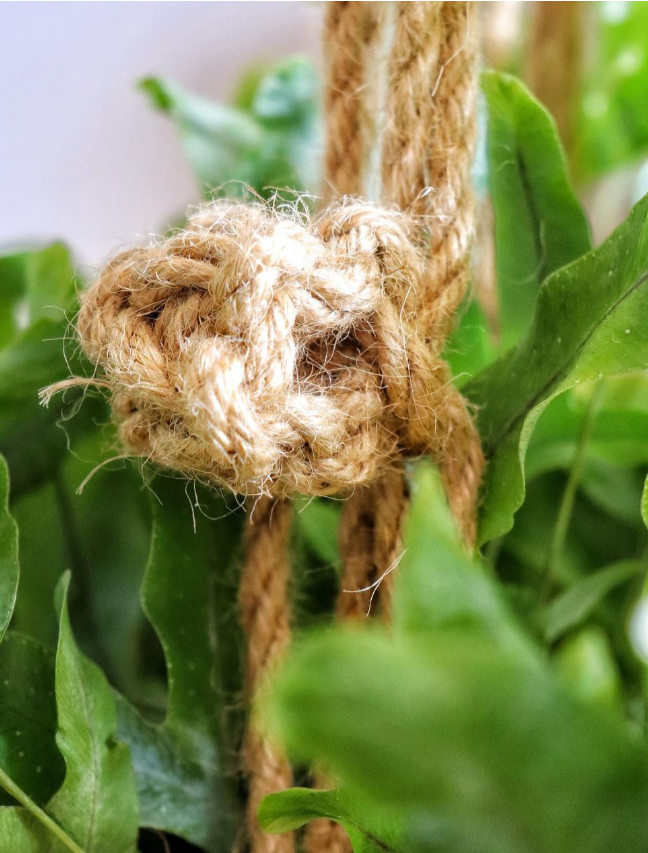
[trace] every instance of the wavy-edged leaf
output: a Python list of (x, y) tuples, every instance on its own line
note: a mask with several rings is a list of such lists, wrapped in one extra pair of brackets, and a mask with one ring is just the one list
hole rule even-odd
[(269, 71), (260, 71), (250, 78), (236, 106), (231, 107), (210, 101), (185, 91), (174, 83), (154, 78), (143, 80), (140, 86), (150, 97), (154, 105), (169, 115), (178, 129), (188, 163), (208, 198), (214, 194), (236, 197), (246, 194), (246, 185), (263, 198), (272, 197), (277, 190), (289, 190), (281, 196), (294, 202), (295, 193), (318, 187), (320, 168), (317, 139), (319, 131), (316, 73), (310, 62), (299, 57), (288, 59)]
[(78, 843), (86, 853), (133, 853), (136, 844), (138, 825), (137, 795), (128, 746), (115, 740), (117, 721), (114, 699), (103, 673), (91, 662), (81, 655), (75, 643), (68, 614), (67, 599), (68, 578), (64, 578), (61, 588), (62, 598), (59, 641), (56, 656), (56, 695), (58, 726), (56, 741), (66, 765), (65, 782), (47, 806), (47, 811)]
[(499, 297), (499, 311), (503, 347), (508, 350), (529, 328), (539, 287), (548, 275), (591, 249), (588, 223), (569, 182), (566, 159), (553, 119), (520, 81), (509, 75), (489, 71), (482, 74), (482, 86), (488, 102), (489, 116), (488, 146), (489, 150), (491, 195), (495, 218), (496, 261)]
[(527, 336), (513, 351), (491, 366), (466, 386), (465, 393), (478, 406), (478, 423), (488, 462), (486, 472), (480, 521), (479, 540), (482, 544), (508, 531), (512, 526), (514, 514), (524, 499), (525, 488), (523, 466), (527, 446), (536, 422), (551, 399), (563, 391), (581, 382), (645, 368), (648, 364), (648, 326), (643, 320), (648, 309), (648, 197), (636, 205), (628, 219), (603, 245), (576, 262), (555, 272), (541, 287), (532, 326)]
[[(159, 501), (153, 502), (153, 527), (150, 554), (142, 589), (142, 605), (162, 644), (167, 665), (168, 695), (166, 718), (160, 725), (147, 720), (123, 700), (119, 701), (120, 735), (131, 747), (140, 801), (141, 824), (172, 832), (211, 852), (230, 850), (238, 815), (231, 784), (231, 773), (222, 749), (230, 723), (223, 703), (232, 686), (227, 680), (237, 677), (236, 651), (227, 646), (235, 627), (226, 623), (237, 620), (231, 599), (225, 602), (218, 599), (224, 579), (215, 577), (216, 570), (227, 573), (239, 532), (238, 517), (229, 515), (224, 501), (214, 503), (224, 517), (217, 521), (205, 518), (190, 504), (183, 482), (158, 478), (153, 487)], [(215, 639), (217, 620), (220, 625), (218, 646)]]

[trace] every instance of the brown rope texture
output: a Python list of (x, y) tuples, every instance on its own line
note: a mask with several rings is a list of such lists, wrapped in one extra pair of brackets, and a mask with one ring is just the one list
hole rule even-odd
[[(252, 699), (285, 652), (289, 639), (289, 546), (291, 494), (347, 494), (340, 526), (340, 543), (345, 566), (342, 588), (362, 593), (340, 592), (337, 617), (365, 616), (377, 590), (383, 615), (389, 617), (388, 572), (400, 557), (402, 529), (408, 500), (403, 461), (429, 453), (439, 465), (451, 505), (468, 543), (474, 542), (476, 502), (483, 457), (474, 426), (440, 354), (468, 281), (468, 254), (474, 231), (470, 171), (475, 132), (475, 55), (470, 3), (396, 3), (383, 128), (378, 128), (369, 68), (385, 24), (387, 3), (330, 2), (325, 27), (329, 61), (325, 99), (327, 126), (326, 183), (330, 204), (312, 220), (299, 211), (265, 205), (217, 202), (202, 206), (182, 230), (162, 241), (121, 254), (108, 264), (83, 298), (77, 330), (83, 347), (102, 375), (96, 383), (109, 388), (122, 442), (132, 455), (247, 496), (250, 507), (239, 602), (247, 640), (247, 685)], [(249, 785), (248, 834), (253, 853), (291, 853), (293, 837), (262, 834), (255, 816), (261, 798), (291, 784), (290, 765), (250, 722), (242, 758)], [(384, 207), (346, 197), (361, 195), (376, 144), (380, 146)], [(311, 852), (347, 848), (340, 831), (320, 823), (306, 839)]]

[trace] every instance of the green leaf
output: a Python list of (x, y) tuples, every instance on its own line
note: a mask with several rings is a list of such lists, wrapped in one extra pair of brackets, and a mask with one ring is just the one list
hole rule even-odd
[(584, 623), (597, 606), (613, 589), (645, 571), (645, 567), (637, 561), (624, 561), (599, 570), (590, 576), (574, 584), (555, 598), (548, 606), (544, 615), (545, 627), (545, 636), (548, 642), (554, 642), (567, 632)]
[(648, 197), (636, 205), (627, 221), (598, 249), (550, 276), (540, 289), (532, 326), (526, 338), (510, 353), (488, 368), (467, 386), (465, 392), (478, 408), (478, 423), (487, 459), (479, 537), (481, 544), (511, 529), (514, 514), (523, 501), (525, 490), (523, 467), (525, 452), (537, 420), (550, 401), (561, 392), (586, 381), (645, 368), (648, 364), (648, 327), (641, 320), (648, 306)]
[(56, 660), (56, 696), (58, 719), (57, 744), (66, 763), (65, 782), (48, 805), (47, 811), (80, 845), (86, 853), (102, 853), (107, 850), (116, 853), (134, 853), (137, 838), (138, 816), (135, 782), (128, 747), (115, 741), (117, 719), (113, 697), (105, 678), (99, 669), (79, 653), (74, 641), (67, 608), (67, 590), (68, 578), (64, 578), (61, 589), (62, 597), (60, 632)]
[(491, 194), (495, 217), (496, 262), (499, 293), (499, 311), (504, 349), (511, 348), (529, 328), (539, 287), (548, 275), (587, 252), (591, 247), (587, 221), (569, 182), (566, 159), (553, 119), (520, 81), (511, 76), (491, 71), (482, 74), (482, 85), (489, 107), (489, 149)]
[(482, 309), (476, 300), (471, 300), (462, 314), (458, 324), (450, 336), (445, 349), (444, 356), (449, 363), (457, 387), (461, 387), (473, 376), (494, 360), (495, 352), (487, 322)]
[(614, 655), (604, 631), (597, 626), (589, 626), (569, 637), (561, 646), (553, 660), (559, 671), (564, 677), (571, 692), (584, 701), (598, 703), (613, 706), (619, 702), (621, 688), (618, 668)]
[(187, 160), (203, 189), (211, 190), (229, 182), (226, 191), (228, 195), (239, 195), (242, 188), (235, 183), (248, 181), (247, 166), (249, 159), (261, 144), (262, 130), (256, 121), (242, 111), (215, 103), (187, 92), (175, 83), (157, 78), (148, 78), (141, 81), (140, 86), (156, 107), (169, 115), (177, 126)]
[(214, 577), (215, 570), (226, 574), (238, 539), (239, 521), (221, 500), (212, 502), (211, 511), (224, 517), (215, 522), (203, 516), (189, 500), (183, 482), (158, 477), (152, 487), (159, 501), (152, 504), (154, 516), (150, 554), (142, 589), (142, 605), (162, 644), (167, 665), (168, 701), (165, 722), (158, 724), (148, 721), (124, 701), (119, 701), (120, 734), (131, 747), (139, 794), (142, 825), (172, 832), (211, 852), (230, 850), (238, 814), (230, 780), (233, 774), (224, 761), (229, 722), (224, 703), (237, 676), (238, 636), (232, 638), (233, 628), (221, 621), (216, 645), (216, 621), (235, 618), (231, 599), (222, 602), (216, 595), (223, 590), (222, 580)]
[[(5, 636), (0, 648), (0, 767), (35, 803), (44, 804), (51, 798), (63, 781), (65, 769), (62, 757), (55, 743), (57, 724), (56, 705), (54, 695), (54, 654), (30, 638), (10, 631)], [(0, 806), (6, 806), (16, 802), (0, 790)]]
[(318, 118), (316, 75), (311, 63), (302, 58), (291, 58), (268, 72), (259, 72), (247, 81), (243, 94), (238, 97), (236, 106), (230, 107), (211, 102), (186, 92), (174, 83), (153, 78), (142, 81), (141, 88), (149, 94), (154, 105), (169, 115), (178, 128), (187, 160), (206, 195), (247, 196), (246, 185), (263, 198), (272, 198), (278, 190), (280, 199), (295, 201), (295, 193), (319, 187), (320, 166), (318, 141), (320, 129)]
[(18, 531), (17, 526), (9, 511), (9, 472), (5, 461), (0, 455), (0, 642), (8, 627), (13, 613), (16, 600), (19, 578), (18, 547)]
[(297, 503), (294, 521), (296, 529), (303, 537), (307, 544), (322, 562), (336, 566), (340, 563), (340, 557), (337, 539), (337, 530), (339, 518), (339, 505), (330, 500), (314, 498), (316, 499), (304, 499)]
[(33, 324), (44, 318), (59, 323), (64, 319), (65, 312), (72, 307), (75, 293), (75, 279), (69, 252), (61, 243), (55, 243), (43, 249), (0, 256), (0, 348), (4, 348), (18, 335)]
[(593, 3), (589, 10), (595, 35), (588, 57), (582, 68), (582, 92), (574, 124), (575, 134), (575, 162), (583, 179), (591, 179), (631, 161), (636, 160), (648, 149), (648, 121), (644, 107), (648, 93), (648, 53), (646, 49), (645, 34), (648, 24), (648, 7), (643, 3), (617, 3)]
[(475, 632), (505, 645), (520, 646), (521, 634), (495, 586), (486, 576), (484, 567), (469, 557), (461, 543), (454, 520), (450, 513), (438, 473), (429, 465), (419, 465), (413, 485), (413, 499), (406, 530), (404, 555), (397, 569), (397, 582), (394, 593), (394, 630), (407, 634), (421, 633), (433, 635), (440, 631)]
[(648, 827), (643, 808), (648, 792), (648, 764), (644, 746), (630, 735), (623, 720), (578, 702), (542, 664), (505, 648), (455, 632), (440, 633), (426, 640), (420, 635), (410, 641), (382, 636), (375, 632), (337, 630), (311, 637), (294, 653), (278, 680), (267, 711), (270, 724), (297, 757), (328, 765), (350, 789), (380, 805), (383, 813), (403, 816), (409, 836), (419, 850), (458, 849), (492, 853), (604, 853), (610, 849), (624, 853), (641, 853), (648, 841)]
[(398, 825), (398, 821), (391, 821), (374, 831), (375, 815), (369, 819), (372, 825), (371, 829), (366, 825), (360, 826), (354, 816), (357, 808), (345, 790), (331, 791), (323, 791), (301, 788), (294, 788), (265, 797), (261, 804), (258, 814), (259, 822), (264, 831), (271, 833), (285, 833), (298, 828), (315, 819), (324, 818), (338, 822), (344, 827), (352, 843), (354, 853), (375, 853), (379, 851), (392, 850), (397, 844), (399, 850), (404, 850), (402, 827)]
[[(626, 407), (611, 400), (603, 402), (592, 423), (587, 443), (587, 458), (615, 465), (628, 467), (648, 464), (648, 411)], [(553, 399), (547, 407), (536, 426), (526, 454), (525, 469), (527, 480), (553, 469), (570, 467), (573, 460), (586, 406), (573, 392), (567, 392)]]

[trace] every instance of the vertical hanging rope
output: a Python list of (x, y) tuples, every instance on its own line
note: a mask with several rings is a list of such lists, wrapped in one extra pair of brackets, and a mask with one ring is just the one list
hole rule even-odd
[[(288, 551), (292, 513), (289, 500), (262, 497), (250, 506), (245, 541), (246, 556), (240, 581), (239, 601), (242, 623), (247, 640), (247, 689), (252, 700), (287, 650), (290, 638), (288, 587), (290, 570)], [(292, 773), (290, 765), (283, 755), (260, 733), (252, 720), (248, 725), (243, 750), (243, 762), (248, 781), (248, 830), (251, 849), (256, 853), (292, 853), (294, 843), (292, 834), (269, 835), (261, 831), (256, 815), (263, 796), (288, 788), (292, 783)]]
[[(465, 293), (469, 277), (469, 252), (474, 236), (474, 213), (470, 172), (476, 136), (476, 54), (470, 2), (400, 2), (396, 4), (381, 160), (382, 197), (412, 214), (425, 217), (430, 235), (429, 273), (425, 291), (418, 294), (419, 323), (432, 347), (439, 352), (452, 326), (453, 317)], [(377, 599), (383, 619), (390, 620), (393, 571), (402, 553), (402, 534), (409, 503), (408, 485), (401, 465), (386, 472), (371, 486), (357, 488), (343, 505), (339, 536), (344, 569), (335, 615), (346, 620), (366, 617)], [(367, 26), (360, 21), (362, 3), (328, 3), (327, 39), (343, 41), (328, 52), (329, 64), (326, 104), (331, 108), (325, 178), (329, 196), (361, 192), (375, 125), (366, 118), (369, 80), (365, 78), (369, 50), (377, 46), (375, 27), (367, 40)], [(450, 503), (468, 544), (473, 545), (476, 531), (475, 509), (483, 461), (479, 440), (460, 393), (449, 389), (437, 416), (447, 445), (441, 470)], [(305, 838), (308, 853), (349, 853), (351, 843), (340, 825), (326, 819), (310, 823)], [(348, 45), (362, 42), (364, 48), (354, 54), (353, 74), (348, 72)], [(350, 134), (349, 160), (342, 166)], [(321, 776), (315, 780), (323, 787), (328, 781)]]
[(367, 61), (378, 35), (380, 12), (377, 3), (352, 0), (349, 2), (329, 2), (326, 7), (324, 27), (324, 44), (327, 72), (324, 95), (324, 112), (326, 127), (326, 142), (324, 172), (323, 204), (339, 196), (362, 195), (365, 177), (369, 161), (371, 140), (374, 134), (375, 112), (367, 101), (365, 72)]

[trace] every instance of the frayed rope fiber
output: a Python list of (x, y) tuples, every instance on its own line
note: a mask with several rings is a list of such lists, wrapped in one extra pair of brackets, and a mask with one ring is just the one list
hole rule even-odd
[(331, 494), (370, 482), (399, 458), (427, 453), (441, 456), (447, 429), (438, 429), (438, 419), (447, 419), (448, 376), (444, 364), (434, 358), (416, 326), (416, 294), (423, 290), (426, 267), (425, 235), (419, 225), (397, 210), (346, 199), (329, 207), (311, 221), (293, 211), (264, 205), (215, 202), (198, 209), (185, 228), (166, 240), (124, 253), (109, 263), (83, 298), (77, 329), (84, 349), (113, 390), (114, 409), (122, 441), (134, 455), (247, 495)]

